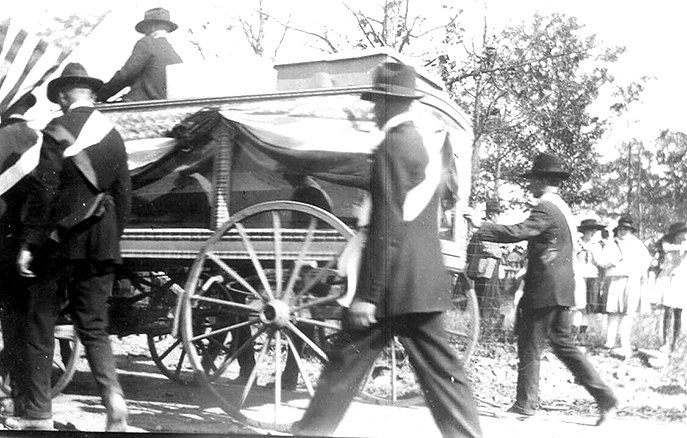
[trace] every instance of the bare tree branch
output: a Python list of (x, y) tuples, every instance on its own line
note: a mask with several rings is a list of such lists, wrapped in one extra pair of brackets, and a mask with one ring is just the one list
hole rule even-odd
[(333, 53), (338, 53), (338, 49), (325, 35), (321, 35), (315, 32), (302, 29), (291, 25), (287, 23), (282, 22), (272, 15), (263, 11), (258, 11), (258, 13), (272, 19), (276, 23), (283, 27), (287, 30), (291, 30), (308, 35), (312, 36), (324, 42), (330, 48)]

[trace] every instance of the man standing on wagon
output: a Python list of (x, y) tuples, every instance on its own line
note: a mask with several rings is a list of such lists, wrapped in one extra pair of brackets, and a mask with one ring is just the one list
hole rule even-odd
[(28, 306), (26, 355), (28, 379), (22, 415), (6, 419), (6, 426), (11, 429), (52, 429), (51, 377), (54, 343), (54, 326), (60, 310), (58, 287), (67, 286), (72, 316), (79, 337), (85, 348), (89, 364), (107, 412), (106, 431), (125, 431), (127, 424), (127, 408), (116, 372), (115, 362), (108, 334), (108, 300), (113, 286), (115, 265), (121, 261), (120, 240), (131, 204), (131, 183), (123, 140), (111, 122), (93, 107), (94, 94), (102, 84), (101, 80), (90, 77), (81, 64), (69, 63), (60, 76), (48, 84), (47, 95), (50, 101), (59, 105), (65, 115), (51, 121), (44, 130), (39, 162), (32, 179), (33, 186), (27, 201), (17, 265), (19, 272), (28, 282)]
[(524, 279), (524, 293), (518, 304), (518, 375), (516, 399), (509, 412), (524, 416), (534, 416), (539, 400), (539, 374), (543, 343), (548, 340), (554, 353), (572, 373), (578, 382), (593, 396), (601, 413), (596, 424), (601, 425), (615, 414), (618, 402), (612, 391), (603, 381), (581, 351), (575, 346), (571, 336), (571, 308), (574, 304), (575, 281), (573, 267), (575, 229), (573, 217), (569, 207), (558, 194), (560, 183), (569, 177), (569, 172), (563, 170), (559, 157), (548, 153), (541, 153), (535, 158), (531, 171), (524, 175), (529, 179), (529, 189), (538, 202), (524, 222), (511, 226), (482, 222), (470, 215), (465, 216), (478, 229), (479, 237), (485, 241), (512, 243), (527, 240), (528, 263)]
[(159, 7), (145, 12), (144, 19), (135, 26), (136, 31), (145, 35), (136, 43), (130, 56), (120, 70), (115, 73), (113, 77), (97, 91), (97, 101), (104, 102), (128, 86), (131, 90), (121, 98), (124, 102), (167, 99), (167, 80), (166, 69), (167, 65), (180, 64), (182, 60), (168, 40), (167, 34), (177, 29), (177, 24), (171, 21), (169, 10)]
[(372, 203), (368, 239), (364, 248), (356, 293), (345, 320), (340, 344), (330, 356), (330, 361), (321, 375), (316, 392), (302, 420), (293, 425), (293, 433), (307, 435), (333, 435), (368, 372), (383, 349), (395, 335), (401, 336), (436, 423), (443, 436), (478, 437), (482, 435), (472, 391), (463, 366), (448, 343), (443, 321), (444, 313), (451, 303), (449, 278), (443, 264), (438, 231), (437, 214), (440, 195), (441, 153), (434, 143), (438, 140), (441, 147), (446, 136), (438, 138), (426, 134), (410, 111), (412, 103), (423, 96), (415, 90), (416, 73), (412, 67), (398, 63), (383, 63), (375, 69), (373, 90), (364, 93), (361, 99), (373, 102), (376, 122), (386, 136), (374, 153), (372, 161), (370, 189)]

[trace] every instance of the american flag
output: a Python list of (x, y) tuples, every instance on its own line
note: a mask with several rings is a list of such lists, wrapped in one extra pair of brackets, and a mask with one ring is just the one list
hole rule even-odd
[(0, 114), (21, 96), (31, 91), (42, 83), (58, 68), (69, 53), (70, 49), (58, 47), (28, 32), (10, 18), (0, 22)]

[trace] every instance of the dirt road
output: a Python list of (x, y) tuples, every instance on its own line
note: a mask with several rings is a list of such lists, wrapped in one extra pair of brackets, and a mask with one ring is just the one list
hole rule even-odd
[[(252, 427), (240, 418), (232, 418), (216, 406), (213, 396), (201, 388), (185, 387), (172, 383), (158, 372), (142, 342), (114, 341), (121, 381), (130, 405), (130, 432), (172, 432), (183, 436), (197, 434), (219, 434), (231, 436), (260, 435), (284, 435), (276, 431)], [(482, 426), (486, 437), (520, 436), (562, 438), (566, 437), (585, 438), (616, 436), (632, 437), (639, 436), (683, 437), (687, 431), (687, 423), (661, 423), (656, 421), (621, 418), (603, 427), (594, 427), (595, 416), (573, 417), (558, 413), (547, 412), (525, 420), (505, 415), (501, 409), (481, 405), (480, 410)], [(340, 436), (363, 437), (415, 437), (432, 438), (440, 436), (426, 407), (401, 408), (355, 402), (337, 432)], [(54, 400), (54, 418), (58, 431), (104, 431), (104, 409), (100, 403), (94, 383), (83, 360), (73, 381), (61, 396)], [(259, 420), (270, 421), (271, 410), (256, 410), (249, 414)], [(307, 404), (307, 398), (302, 396), (293, 401), (296, 413)], [(265, 390), (265, 400), (270, 397)], [(237, 398), (241, 390), (237, 387)]]

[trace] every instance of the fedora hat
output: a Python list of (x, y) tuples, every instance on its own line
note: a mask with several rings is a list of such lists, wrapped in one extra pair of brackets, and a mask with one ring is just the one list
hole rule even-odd
[(566, 179), (570, 176), (570, 172), (563, 170), (560, 159), (556, 156), (549, 153), (541, 153), (535, 157), (531, 170), (521, 175), (525, 178), (540, 177), (552, 177), (562, 179)]
[(595, 219), (584, 219), (584, 221), (583, 219), (578, 227), (577, 226), (578, 231), (583, 232), (586, 230), (602, 230), (606, 228), (606, 226), (600, 223)]
[(677, 234), (681, 232), (687, 232), (687, 224), (684, 222), (678, 222), (670, 225), (668, 233), (671, 236)]
[(169, 28), (169, 32), (172, 32), (178, 28), (178, 25), (170, 20), (170, 14), (168, 10), (162, 7), (158, 7), (149, 10), (144, 13), (144, 19), (135, 25), (135, 29), (138, 33), (147, 34), (149, 25), (155, 23), (163, 23), (167, 24)]
[(47, 91), (47, 97), (51, 102), (56, 103), (59, 91), (66, 86), (75, 85), (81, 85), (86, 86), (95, 92), (104, 84), (102, 80), (88, 76), (87, 72), (83, 65), (79, 63), (68, 63), (65, 67), (60, 77), (54, 79), (48, 84)]
[(629, 216), (621, 216), (618, 221), (617, 225), (614, 229), (614, 232), (618, 230), (619, 229), (624, 228), (629, 229), (633, 231), (637, 231), (636, 227), (634, 226), (633, 219)]
[(424, 96), (415, 89), (416, 76), (416, 72), (413, 67), (397, 62), (383, 62), (375, 68), (373, 75), (373, 89), (362, 93), (361, 99), (369, 101), (374, 99), (375, 96), (389, 96), (410, 99), (418, 99)]

